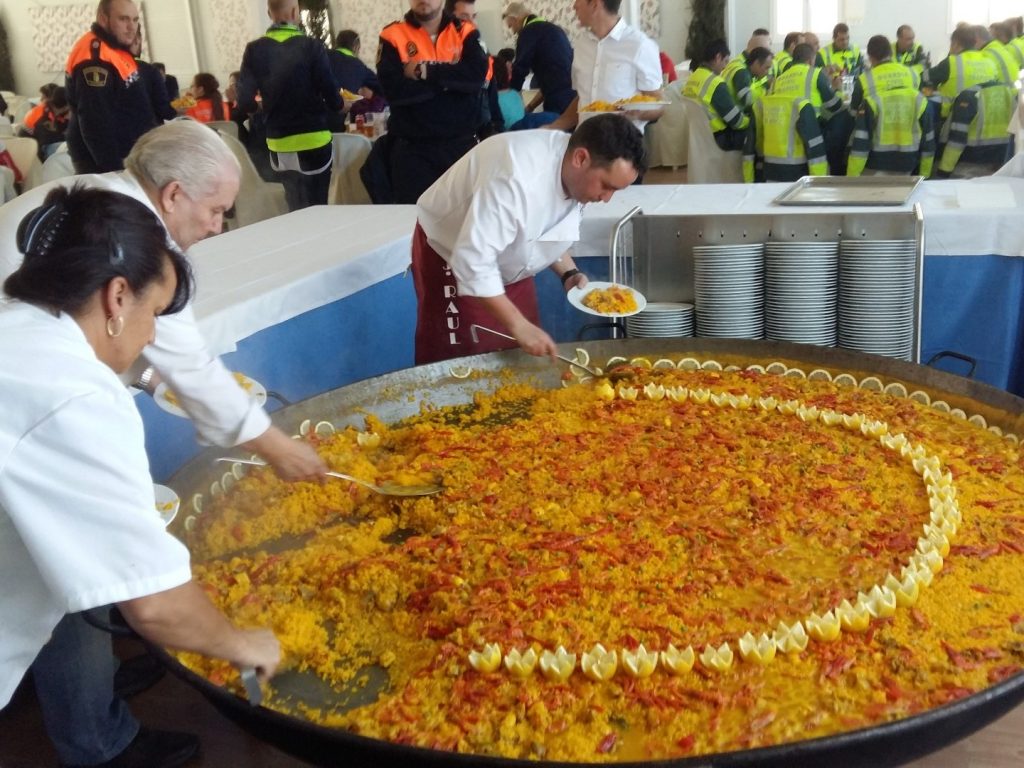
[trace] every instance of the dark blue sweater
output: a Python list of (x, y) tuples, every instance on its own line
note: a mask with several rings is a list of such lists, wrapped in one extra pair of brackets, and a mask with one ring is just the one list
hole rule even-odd
[(557, 25), (530, 15), (518, 36), (511, 85), (513, 90), (521, 90), (528, 74), (532, 71), (534, 75), (533, 85), (542, 92), (544, 99), (543, 110), (561, 114), (576, 96), (571, 84), (571, 75), (573, 52), (565, 31)]

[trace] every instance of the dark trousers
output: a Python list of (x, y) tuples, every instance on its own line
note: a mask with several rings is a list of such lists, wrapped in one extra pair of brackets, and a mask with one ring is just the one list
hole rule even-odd
[(837, 176), (846, 176), (849, 143), (854, 129), (854, 119), (848, 110), (844, 110), (829, 118), (822, 126), (822, 135), (825, 145), (830, 174)]
[(284, 186), (289, 212), (316, 205), (327, 205), (331, 174), (331, 160), (333, 156), (332, 143), (322, 147), (297, 153), (300, 167), (304, 171), (314, 171), (325, 168), (318, 173), (304, 173), (297, 171), (278, 171), (278, 177)]
[(434, 139), (412, 140), (400, 137), (395, 137), (390, 156), (390, 178), (393, 195), (393, 202), (397, 204), (415, 204), (420, 196), (425, 191), (459, 159), (476, 144), (476, 137), (471, 136), (449, 139)]

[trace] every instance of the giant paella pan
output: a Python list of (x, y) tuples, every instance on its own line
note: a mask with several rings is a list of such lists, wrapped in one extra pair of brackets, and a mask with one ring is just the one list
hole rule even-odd
[(275, 420), (312, 441), (335, 468), (368, 479), (412, 483), (440, 477), (445, 491), (429, 498), (391, 500), (343, 483), (284, 485), (266, 471), (215, 464), (207, 453), (171, 480), (189, 511), (175, 522), (210, 596), (241, 624), (274, 626), (287, 660), (255, 709), (243, 699), (235, 670), (189, 654), (156, 653), (237, 722), (291, 754), (325, 765), (499, 765), (596, 763), (740, 766), (893, 766), (962, 738), (1024, 700), (1024, 470), (1019, 445), (1024, 401), (999, 390), (925, 367), (834, 350), (775, 343), (697, 339), (600, 342), (562, 351), (617, 375), (594, 377), (511, 351), (415, 368), (360, 382), (285, 408)]

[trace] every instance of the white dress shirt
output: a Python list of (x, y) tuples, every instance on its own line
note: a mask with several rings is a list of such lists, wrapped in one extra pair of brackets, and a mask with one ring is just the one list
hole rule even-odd
[[(224, 446), (233, 446), (259, 436), (269, 428), (270, 420), (265, 411), (251, 399), (217, 357), (209, 353), (189, 304), (180, 314), (157, 317), (155, 342), (144, 350), (140, 363), (124, 376), (125, 383), (133, 382), (146, 364), (151, 364), (176, 395), (193, 422), (203, 442)], [(0, 284), (21, 265), (22, 256), (17, 247), (16, 232), (21, 219), (40, 205), (51, 188), (59, 184), (69, 186), (74, 183), (124, 194), (144, 204), (157, 215), (157, 211), (136, 179), (127, 171), (104, 174), (76, 176), (36, 187), (0, 208)]]
[[(572, 81), (581, 108), (595, 101), (613, 102), (633, 96), (642, 91), (659, 91), (663, 85), (658, 45), (643, 33), (620, 18), (608, 35), (599, 40), (588, 28), (575, 41), (572, 71)], [(641, 131), (647, 121), (633, 121)]]
[(504, 293), (504, 286), (537, 274), (555, 262), (578, 240), (582, 205), (567, 196), (561, 181), (561, 164), (569, 142), (569, 134), (542, 129), (504, 133), (492, 136), (468, 152), (421, 196), (417, 203), (418, 221), (435, 251), (451, 266), (461, 296), (493, 297)]
[(2, 708), (62, 615), (164, 591), (190, 581), (189, 554), (183, 545), (166, 532), (155, 506), (140, 417), (129, 393), (109, 367), (99, 361), (76, 321), (20, 302), (0, 303), (0, 585), (0, 704)]

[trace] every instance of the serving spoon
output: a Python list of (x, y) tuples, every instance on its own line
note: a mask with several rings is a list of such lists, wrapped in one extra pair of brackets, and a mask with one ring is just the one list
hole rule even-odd
[[(613, 370), (606, 372), (602, 372), (598, 370), (582, 364), (576, 360), (564, 356), (559, 354), (555, 354), (557, 359), (586, 372), (595, 378), (606, 378), (613, 380), (632, 377), (632, 371), (619, 371)], [(517, 341), (514, 337), (482, 325), (472, 324), (470, 327), (471, 336), (474, 343), (479, 342), (478, 331), (481, 330), (511, 341)]]
[[(436, 484), (404, 485), (388, 481), (378, 485), (356, 477), (335, 471), (329, 471), (324, 474), (337, 478), (346, 480), (363, 486), (378, 494), (396, 497), (413, 497), (433, 495), (443, 491), (443, 486)], [(267, 466), (266, 462), (250, 459), (244, 459), (228, 457), (219, 457), (214, 460), (220, 462), (237, 463), (258, 466)]]

